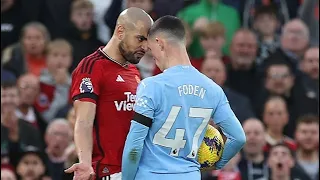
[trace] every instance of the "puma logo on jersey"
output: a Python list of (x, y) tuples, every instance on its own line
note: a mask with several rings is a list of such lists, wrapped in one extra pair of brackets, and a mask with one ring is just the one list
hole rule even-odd
[(116, 81), (119, 82), (125, 82), (123, 78), (119, 75), (118, 74)]
[(119, 111), (132, 111), (133, 109), (133, 108), (135, 101), (136, 95), (135, 95), (130, 92), (124, 92), (125, 97), (126, 95), (126, 100), (122, 101), (114, 101), (115, 106), (118, 112)]

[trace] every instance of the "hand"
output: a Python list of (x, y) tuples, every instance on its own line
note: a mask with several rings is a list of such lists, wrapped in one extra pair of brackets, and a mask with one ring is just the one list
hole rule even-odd
[(58, 84), (66, 84), (68, 77), (68, 70), (65, 68), (59, 68), (54, 75), (55, 82)]
[(91, 165), (90, 164), (80, 163), (76, 163), (66, 170), (65, 169), (65, 173), (73, 173), (74, 171), (74, 175), (73, 180), (94, 180), (95, 178), (95, 174), (93, 169)]

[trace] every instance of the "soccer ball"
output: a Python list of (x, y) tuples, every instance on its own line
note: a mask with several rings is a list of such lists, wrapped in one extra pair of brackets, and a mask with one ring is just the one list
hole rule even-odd
[(218, 130), (212, 126), (208, 125), (206, 133), (198, 151), (198, 161), (201, 165), (200, 169), (202, 170), (211, 169), (215, 164), (221, 157), (223, 152), (224, 146), (224, 142), (222, 136)]

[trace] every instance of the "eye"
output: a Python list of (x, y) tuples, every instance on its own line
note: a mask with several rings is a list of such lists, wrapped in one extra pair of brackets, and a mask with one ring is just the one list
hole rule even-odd
[(142, 37), (138, 37), (138, 41), (141, 42), (143, 42), (144, 39)]

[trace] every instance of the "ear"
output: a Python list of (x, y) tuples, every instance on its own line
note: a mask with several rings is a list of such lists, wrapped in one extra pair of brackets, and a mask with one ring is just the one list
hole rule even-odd
[(116, 37), (120, 40), (124, 40), (123, 39), (125, 35), (125, 30), (123, 26), (122, 25), (118, 25), (115, 30)]
[(163, 40), (159, 38), (155, 38), (155, 40), (161, 51), (165, 50), (164, 49), (164, 41)]

